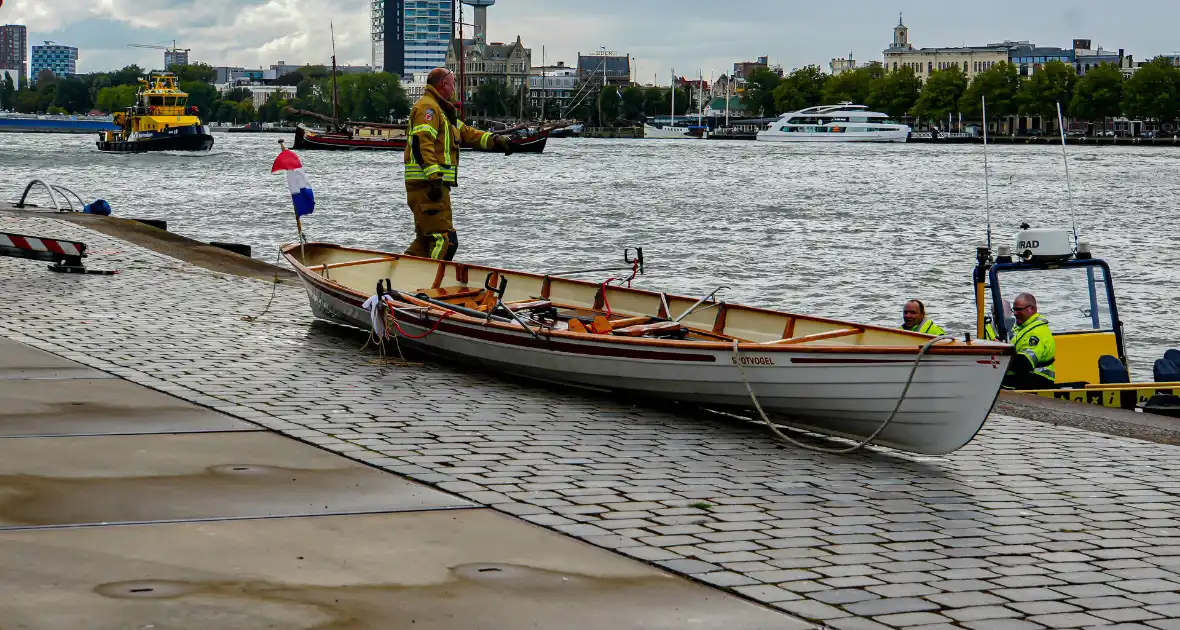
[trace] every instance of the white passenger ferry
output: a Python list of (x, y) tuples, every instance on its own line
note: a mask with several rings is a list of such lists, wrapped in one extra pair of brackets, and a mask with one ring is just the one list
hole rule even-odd
[(757, 141), (773, 142), (907, 142), (911, 127), (892, 120), (884, 113), (868, 111), (867, 107), (844, 102), (839, 105), (823, 105), (786, 113), (757, 134)]

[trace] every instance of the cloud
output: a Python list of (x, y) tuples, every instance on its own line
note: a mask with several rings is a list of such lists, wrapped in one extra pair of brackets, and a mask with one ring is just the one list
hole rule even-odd
[[(764, 55), (788, 69), (814, 63), (826, 68), (828, 60), (852, 52), (859, 61), (880, 59), (902, 9), (916, 46), (949, 46), (1026, 39), (1045, 46), (1069, 46), (1073, 38), (1086, 38), (1109, 49), (1124, 48), (1141, 60), (1175, 48), (1170, 26), (1180, 21), (1180, 3), (1173, 0), (1138, 0), (1135, 14), (1153, 16), (1150, 21), (1112, 20), (1104, 13), (1079, 6), (1039, 5), (1022, 0), (994, 0), (985, 11), (948, 12), (945, 0), (900, 0), (887, 6), (878, 0), (837, 0), (827, 3), (765, 0), (612, 0), (501, 0), (488, 11), (491, 39), (510, 42), (519, 34), (539, 65), (543, 46), (547, 62), (575, 63), (577, 52), (588, 53), (603, 47), (636, 57), (637, 81), (665, 80), (673, 67), (680, 75), (717, 74), (730, 70), (733, 63)], [(162, 63), (162, 52), (125, 47), (129, 43), (152, 43), (173, 39), (190, 50), (193, 59), (215, 64), (266, 67), (278, 61), (324, 63), (331, 57), (328, 21), (334, 22), (339, 63), (368, 63), (371, 58), (369, 0), (6, 0), (0, 21), (28, 24), (32, 42), (47, 39), (79, 46), (81, 71), (107, 70), (135, 62), (155, 67)]]

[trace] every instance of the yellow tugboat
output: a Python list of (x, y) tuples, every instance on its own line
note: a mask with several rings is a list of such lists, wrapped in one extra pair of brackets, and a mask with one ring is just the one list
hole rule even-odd
[(169, 72), (152, 72), (146, 80), (140, 79), (141, 87), (136, 97), (136, 103), (124, 112), (116, 112), (113, 116), (115, 125), (121, 126), (119, 130), (102, 132), (97, 144), (99, 151), (124, 152), (168, 151), (206, 151), (212, 148), (214, 140), (207, 127), (201, 123), (196, 106), (186, 106), (188, 94), (179, 90), (176, 85), (176, 76)]

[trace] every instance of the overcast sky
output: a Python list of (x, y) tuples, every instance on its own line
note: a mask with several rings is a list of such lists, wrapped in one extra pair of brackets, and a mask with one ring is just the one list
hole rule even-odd
[[(679, 75), (717, 75), (732, 68), (732, 63), (764, 55), (788, 69), (814, 63), (826, 69), (829, 59), (852, 53), (857, 60), (879, 60), (902, 10), (914, 46), (978, 45), (1007, 39), (1032, 41), (1040, 45), (1068, 47), (1073, 38), (1088, 38), (1108, 49), (1124, 48), (1138, 60), (1180, 50), (1180, 0), (1071, 0), (1066, 2), (911, 0), (708, 0), (501, 0), (488, 11), (490, 40), (513, 40), (518, 34), (533, 51), (533, 64), (544, 61), (574, 63), (578, 54), (605, 48), (635, 57), (636, 81), (666, 83), (673, 67)], [(127, 47), (129, 43), (151, 44), (174, 39), (191, 50), (192, 59), (216, 65), (267, 67), (281, 59), (289, 63), (323, 63), (330, 59), (329, 19), (335, 23), (338, 63), (370, 63), (369, 0), (3, 0), (0, 23), (26, 23), (33, 45), (45, 40), (80, 47), (78, 72), (110, 70), (135, 62), (146, 68), (162, 67), (162, 51)]]

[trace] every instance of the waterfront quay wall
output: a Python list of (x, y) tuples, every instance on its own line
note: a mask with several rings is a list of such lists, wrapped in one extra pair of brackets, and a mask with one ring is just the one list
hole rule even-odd
[(104, 131), (114, 131), (120, 128), (109, 120), (40, 119), (22, 118), (0, 118), (0, 132), (37, 133), (96, 133)]
[(643, 138), (642, 127), (586, 127), (581, 136), (591, 138)]
[[(1180, 138), (1093, 137), (1066, 136), (1066, 143), (1070, 145), (1092, 145), (1135, 146), (1135, 145), (1180, 147)], [(983, 140), (982, 136), (958, 135), (941, 135), (933, 139), (929, 133), (920, 132), (910, 135), (908, 143), (935, 144), (982, 144)], [(988, 144), (1003, 144), (1060, 145), (1062, 138), (1058, 135), (1034, 136), (1003, 136), (988, 136)], [(756, 140), (756, 132), (717, 130), (709, 133), (708, 138), (715, 140)]]
[[(1066, 136), (1065, 143), (1071, 145), (1092, 145), (1135, 146), (1135, 145), (1180, 147), (1180, 138), (1098, 137)], [(987, 140), (989, 144), (1018, 144), (1061, 145), (1061, 135), (1051, 134), (1042, 136), (1015, 136), (1009, 135), (989, 136)], [(940, 135), (933, 139), (929, 133), (916, 133), (911, 135), (908, 141), (914, 143), (948, 144), (957, 143), (968, 143), (983, 144), (983, 136), (958, 135)]]

